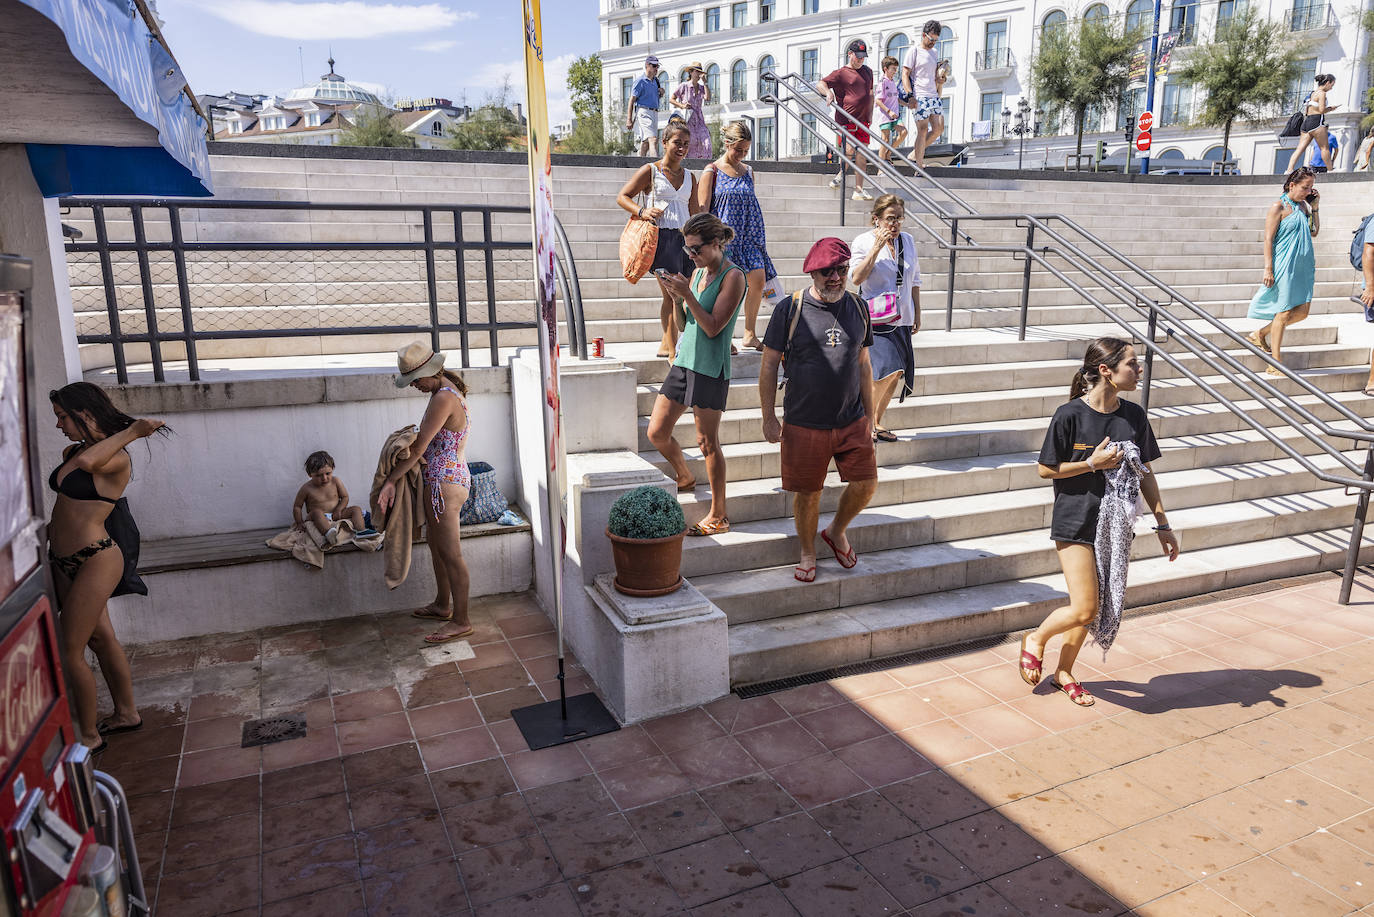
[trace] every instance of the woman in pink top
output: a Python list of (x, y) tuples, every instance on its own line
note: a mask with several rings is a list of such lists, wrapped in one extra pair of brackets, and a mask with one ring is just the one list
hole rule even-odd
[(711, 144), (708, 128), (703, 112), (703, 106), (711, 102), (709, 86), (704, 81), (705, 72), (699, 62), (692, 62), (686, 69), (690, 81), (680, 84), (671, 97), (671, 105), (683, 111), (690, 133), (690, 140), (687, 154), (688, 158), (711, 159)]

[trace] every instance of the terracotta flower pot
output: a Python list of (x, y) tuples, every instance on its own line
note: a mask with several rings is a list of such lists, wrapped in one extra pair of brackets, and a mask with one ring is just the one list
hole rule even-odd
[(618, 536), (607, 530), (606, 534), (611, 543), (616, 574), (613, 587), (623, 594), (639, 597), (651, 597), (669, 594), (682, 586), (680, 571), (683, 539), (686, 531), (668, 537), (653, 539), (631, 539)]

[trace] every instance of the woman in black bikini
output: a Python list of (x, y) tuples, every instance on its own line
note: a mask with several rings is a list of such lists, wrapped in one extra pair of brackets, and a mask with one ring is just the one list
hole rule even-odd
[(1326, 105), (1327, 94), (1337, 81), (1333, 74), (1317, 74), (1315, 78), (1315, 87), (1306, 100), (1303, 107), (1304, 119), (1301, 126), (1301, 139), (1289, 160), (1288, 171), (1291, 172), (1303, 164), (1304, 155), (1309, 145), (1315, 142), (1319, 151), (1327, 152), (1328, 144), (1326, 114), (1339, 107)]
[[(128, 660), (113, 631), (106, 604), (112, 595), (148, 592), (136, 572), (140, 537), (123, 494), (131, 475), (131, 461), (125, 449), (132, 441), (167, 429), (160, 420), (135, 419), (117, 410), (103, 390), (90, 383), (76, 382), (49, 393), (58, 429), (77, 444), (65, 450), (62, 463), (50, 473), (49, 486), (57, 495), (48, 529), (48, 556), (61, 606), (58, 619), (62, 657), (82, 742), (97, 750), (104, 748), (104, 735), (140, 728), (142, 721), (135, 705)], [(83, 655), (88, 644), (96, 654), (116, 707), (111, 716), (97, 722), (97, 694), (94, 676)]]

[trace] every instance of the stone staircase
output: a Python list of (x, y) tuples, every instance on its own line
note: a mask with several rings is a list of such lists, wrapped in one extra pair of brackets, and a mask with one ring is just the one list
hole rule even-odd
[[(1050, 415), (1063, 401), (1087, 339), (1120, 330), (1062, 281), (1040, 268), (1032, 271), (1027, 340), (1017, 340), (1023, 266), (1008, 255), (960, 256), (954, 282), (953, 331), (944, 330), (949, 259), (916, 228), (924, 282), (915, 392), (885, 415), (899, 442), (878, 444), (879, 487), (850, 532), (861, 563), (848, 572), (825, 556), (812, 585), (791, 578), (797, 552), (788, 495), (779, 489), (779, 449), (761, 440), (756, 353), (738, 355), (720, 436), (728, 462), (731, 533), (686, 541), (682, 571), (729, 616), (732, 681), (745, 684), (1026, 627), (1065, 598), (1048, 530), (1052, 490), (1035, 473), (1035, 459)], [(1185, 553), (1175, 564), (1163, 561), (1153, 537), (1138, 538), (1128, 600), (1134, 606), (1341, 565), (1355, 500), (1310, 473), (1194, 384), (1157, 360), (1150, 415), (1163, 452), (1155, 470)], [(955, 171), (945, 182), (982, 212), (1054, 211), (1069, 215), (1216, 317), (1248, 332), (1245, 310), (1262, 272), (1262, 218), (1279, 185), (1192, 182), (1173, 184), (963, 178)], [(555, 202), (576, 254), (588, 332), (637, 374), (641, 457), (667, 468), (645, 437), (648, 414), (668, 364), (654, 355), (659, 335), (657, 285), (622, 281), (616, 243), (625, 218), (613, 200), (633, 164), (555, 169)], [(225, 197), (285, 200), (524, 204), (528, 189), (523, 166), (317, 160), (215, 156), (217, 183)], [(317, 267), (264, 252), (239, 261), (218, 305), (228, 322), (278, 321), (286, 308), (331, 317), (379, 308), (423, 308), (424, 288), (397, 268), (402, 252), (329, 265), (329, 285), (322, 287)], [(1348, 240), (1365, 207), (1355, 194), (1325, 193), (1313, 317), (1288, 331), (1284, 360), (1361, 415), (1370, 340), (1347, 298), (1359, 285), (1345, 258)], [(809, 244), (824, 234), (850, 239), (866, 226), (867, 205), (848, 203), (848, 227), (839, 225), (839, 198), (815, 168), (790, 167), (757, 173), (772, 255), (790, 290), (807, 282), (799, 270)], [(379, 240), (417, 237), (418, 221), (320, 214), (278, 227), (293, 238), (325, 239), (361, 232)], [(1303, 455), (1319, 451), (1306, 438), (1183, 351), (1161, 325), (1159, 343)], [(495, 285), (501, 314), (530, 314), (531, 284), (512, 270)], [(704, 516), (710, 503), (700, 456), (693, 446), (686, 453), (702, 486), (680, 498), (690, 523)], [(378, 336), (271, 342), (277, 348), (382, 349)], [(1022, 243), (1026, 232), (1009, 223), (966, 224), (982, 244)], [(226, 238), (249, 230), (206, 210), (198, 238)], [(498, 238), (528, 240), (528, 219), (496, 218)], [(832, 473), (822, 502), (823, 526), (842, 486)], [(1263, 365), (1254, 353), (1230, 341), (1224, 345), (1254, 368)], [(685, 447), (696, 441), (689, 415), (676, 430)], [(532, 343), (532, 333), (509, 332), (502, 348)], [(1225, 336), (1200, 320), (1187, 325), (1219, 343)], [(83, 266), (72, 271), (77, 291), (93, 282)], [(941, 223), (913, 208), (911, 214), (946, 236)], [(223, 341), (216, 353), (234, 354), (247, 344)], [(1334, 472), (1337, 463), (1324, 454), (1312, 461)], [(1334, 422), (1328, 407), (1313, 406), (1314, 414)], [(1297, 396), (1297, 384), (1284, 379), (1278, 387)], [(485, 307), (486, 290), (468, 287)], [(254, 239), (278, 230), (258, 225)]]

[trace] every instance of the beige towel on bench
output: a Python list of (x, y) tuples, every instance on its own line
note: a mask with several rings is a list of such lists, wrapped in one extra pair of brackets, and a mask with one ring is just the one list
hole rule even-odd
[(351, 545), (360, 550), (374, 552), (382, 549), (384, 545), (384, 533), (362, 536), (357, 534), (348, 520), (340, 520), (335, 525), (332, 538), (327, 537), (308, 519), (301, 528), (292, 527), (265, 541), (268, 547), (288, 552), (297, 560), (320, 569), (324, 568), (324, 550)]

